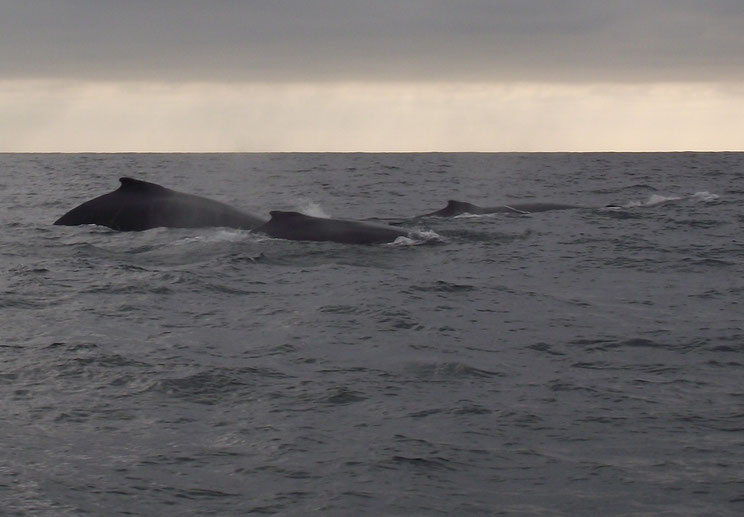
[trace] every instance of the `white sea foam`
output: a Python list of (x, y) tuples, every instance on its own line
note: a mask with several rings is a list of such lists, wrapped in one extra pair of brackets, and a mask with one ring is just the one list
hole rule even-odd
[(665, 196), (654, 194), (653, 193), (642, 206), (653, 206), (671, 201), (675, 201), (680, 200), (684, 198), (684, 196)]
[(687, 199), (702, 201), (712, 201), (718, 199), (719, 196), (706, 191), (702, 191), (686, 196), (667, 196), (655, 194), (651, 195), (646, 201), (634, 200), (629, 202), (623, 207), (627, 208), (646, 207), (654, 206), (669, 202)]
[(705, 191), (700, 191), (702, 192), (697, 192), (692, 195), (691, 198), (701, 201), (705, 201), (705, 202), (717, 200), (721, 196)]
[(219, 229), (215, 230), (211, 230), (206, 233), (199, 235), (184, 238), (173, 243), (176, 245), (183, 245), (193, 243), (208, 243), (231, 242), (237, 242), (246, 239), (249, 234), (249, 231), (240, 230)]
[(503, 215), (503, 213), (499, 214), (500, 213), (494, 213), (474, 214), (466, 212), (465, 213), (459, 214), (453, 217), (453, 219), (469, 219), (492, 218), (500, 216), (498, 215)]
[(432, 230), (413, 230), (406, 236), (400, 236), (388, 245), (395, 246), (414, 246), (431, 243), (444, 242), (444, 238)]

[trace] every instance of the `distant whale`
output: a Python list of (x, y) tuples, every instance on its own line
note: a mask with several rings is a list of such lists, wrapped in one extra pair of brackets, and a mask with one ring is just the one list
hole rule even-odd
[(476, 215), (481, 214), (504, 213), (510, 213), (525, 214), (555, 210), (575, 209), (583, 207), (573, 205), (550, 203), (519, 203), (507, 205), (500, 205), (489, 207), (481, 207), (470, 203), (452, 200), (449, 200), (447, 206), (440, 210), (420, 216), (418, 217), (452, 217), (466, 213)]
[(202, 197), (178, 192), (156, 184), (125, 177), (120, 179), (121, 186), (116, 190), (88, 201), (74, 208), (55, 221), (55, 225), (73, 225), (96, 224), (120, 231), (140, 231), (158, 227), (188, 228), (209, 227), (226, 227), (250, 230), (264, 223), (265, 219), (240, 211), (226, 204)]
[(408, 236), (408, 232), (403, 229), (386, 225), (367, 222), (349, 220), (321, 218), (310, 216), (296, 212), (276, 211), (270, 211), (271, 219), (253, 231), (263, 233), (271, 237), (292, 240), (319, 241), (328, 241), (351, 244), (366, 244), (387, 243), (395, 241), (399, 237)]

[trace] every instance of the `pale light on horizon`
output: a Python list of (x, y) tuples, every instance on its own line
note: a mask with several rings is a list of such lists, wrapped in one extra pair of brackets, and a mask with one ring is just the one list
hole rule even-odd
[(629, 84), (398, 82), (261, 83), (257, 82), (96, 82), (52, 80), (9, 80), (0, 82), (0, 152), (235, 152), (312, 151), (323, 152), (528, 151), (623, 151), (744, 150), (744, 85), (737, 83), (649, 83)]

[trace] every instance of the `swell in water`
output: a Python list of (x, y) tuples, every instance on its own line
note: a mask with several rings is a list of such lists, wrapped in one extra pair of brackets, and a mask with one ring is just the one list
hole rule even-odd
[[(8, 515), (310, 515), (597, 515), (740, 515), (744, 501), (741, 438), (744, 421), (740, 376), (744, 338), (739, 307), (744, 292), (741, 237), (744, 155), (735, 153), (579, 154), (443, 154), (93, 155), (3, 155), (1, 279), (0, 389), (3, 402), (0, 498)], [(438, 238), (437, 244), (364, 246), (286, 241), (228, 229), (161, 229), (123, 234), (96, 227), (54, 227), (50, 223), (74, 205), (115, 188), (119, 176), (132, 176), (222, 201), (261, 215), (275, 208), (344, 218), (400, 221), (441, 208), (451, 198), (485, 206), (540, 201), (595, 207), (589, 209), (415, 221), (415, 230)]]

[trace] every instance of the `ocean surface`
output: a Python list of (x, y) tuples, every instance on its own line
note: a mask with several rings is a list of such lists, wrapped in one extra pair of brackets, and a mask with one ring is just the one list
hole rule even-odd
[[(0, 514), (15, 516), (287, 515), (744, 516), (744, 153), (434, 154), (0, 154)], [(401, 221), (435, 238), (371, 246), (277, 240), (234, 229), (161, 229), (122, 234), (97, 226), (60, 227), (51, 222), (81, 202), (116, 189), (122, 176), (148, 180), (179, 191), (203, 195), (264, 216), (274, 209), (345, 218)], [(408, 220), (443, 207), (449, 198), (487, 206), (539, 201), (577, 204), (577, 210)]]

